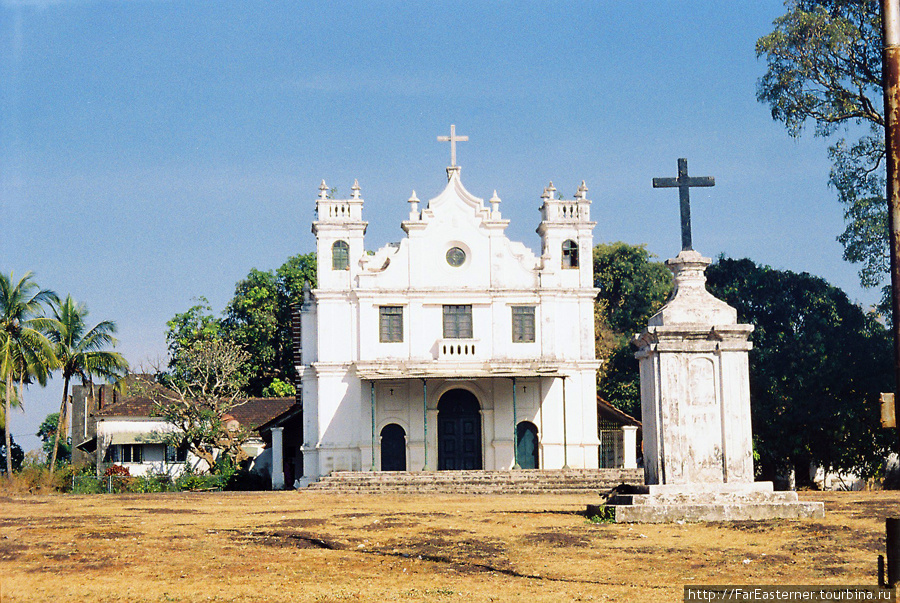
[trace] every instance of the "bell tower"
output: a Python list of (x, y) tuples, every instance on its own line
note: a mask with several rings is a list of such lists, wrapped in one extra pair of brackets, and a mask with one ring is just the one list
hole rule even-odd
[(360, 188), (357, 180), (353, 182), (351, 199), (333, 199), (329, 194), (329, 190), (324, 179), (319, 188), (319, 193), (316, 203), (316, 218), (311, 227), (317, 241), (318, 290), (350, 290), (359, 271), (359, 261), (365, 253), (364, 240), (367, 224), (362, 218), (363, 200), (360, 196)]
[(543, 202), (540, 209), (542, 220), (536, 231), (541, 237), (542, 249), (542, 276), (557, 275), (557, 283), (566, 287), (593, 287), (592, 250), (593, 246), (592, 233), (596, 222), (590, 221), (590, 209), (591, 201), (586, 198), (588, 189), (583, 180), (576, 193), (573, 200), (557, 199), (556, 190), (551, 181), (541, 196)]

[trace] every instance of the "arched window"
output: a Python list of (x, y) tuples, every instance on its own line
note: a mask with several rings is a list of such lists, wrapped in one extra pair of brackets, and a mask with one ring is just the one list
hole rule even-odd
[(562, 268), (578, 268), (578, 247), (576, 242), (572, 240), (565, 240), (562, 245)]
[(570, 239), (567, 241), (563, 241), (563, 268), (578, 268), (578, 243)]
[(332, 249), (332, 266), (333, 270), (349, 270), (349, 246), (347, 242), (340, 240), (334, 243)]

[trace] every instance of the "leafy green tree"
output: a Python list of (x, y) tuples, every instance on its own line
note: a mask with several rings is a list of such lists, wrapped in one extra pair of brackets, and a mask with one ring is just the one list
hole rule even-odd
[(233, 299), (229, 302), (223, 322), (223, 328), (227, 338), (248, 352), (249, 357), (243, 369), (246, 373), (248, 380), (248, 393), (255, 394), (262, 391), (273, 379), (282, 375), (282, 347), (285, 342), (279, 331), (279, 305), (282, 301), (279, 295), (277, 277), (270, 271), (260, 271), (253, 268), (245, 279), (237, 283)]
[[(873, 0), (787, 0), (788, 12), (774, 22), (774, 31), (756, 41), (756, 53), (767, 60), (767, 71), (758, 83), (757, 99), (770, 106), (773, 119), (783, 122), (792, 136), (799, 136), (807, 123), (813, 123), (815, 136), (832, 137), (840, 130), (852, 131), (859, 138), (848, 140), (842, 137), (829, 147), (832, 166), (830, 181), (845, 209), (846, 230), (837, 238), (843, 244), (845, 260), (861, 264), (860, 283), (868, 288), (883, 283), (889, 267), (884, 160), (882, 73), (882, 41), (879, 3)], [(885, 287), (881, 310), (889, 315), (889, 287)]]
[(43, 332), (49, 325), (49, 319), (42, 316), (44, 304), (58, 299), (52, 291), (39, 288), (29, 272), (16, 282), (12, 276), (0, 273), (0, 375), (5, 383), (5, 394), (4, 398), (6, 423), (4, 433), (6, 451), (13, 450), (13, 454), (7, 454), (5, 459), (7, 475), (12, 476), (14, 451), (10, 433), (10, 411), (13, 398), (13, 382), (19, 380), (19, 399), (21, 399), (24, 384), (33, 381), (45, 386), (48, 375), (57, 363), (51, 344)]
[[(60, 415), (59, 413), (50, 413), (41, 424), (36, 434), (42, 441), (42, 448), (48, 460), (54, 457), (63, 462), (68, 462), (71, 458), (71, 438), (66, 438), (63, 442), (59, 442), (57, 437)], [(56, 455), (53, 454), (53, 447), (55, 443), (58, 451)]]
[(228, 413), (241, 404), (246, 378), (242, 368), (249, 359), (249, 355), (233, 343), (221, 338), (197, 341), (192, 344), (178, 348), (177, 355), (173, 360), (176, 370), (165, 378), (160, 388), (144, 383), (145, 394), (155, 399), (155, 413), (177, 427), (177, 432), (172, 434), (168, 443), (174, 447), (187, 449), (207, 463), (211, 472), (215, 473), (226, 467), (237, 467), (245, 456), (241, 447), (249, 436), (249, 432), (230, 423)]
[(276, 270), (280, 293), (287, 300), (300, 301), (303, 289), (306, 283), (312, 289), (317, 288), (317, 261), (315, 251), (310, 253), (291, 256), (281, 267)]
[(60, 435), (65, 429), (67, 422), (66, 412), (70, 382), (73, 377), (80, 378), (84, 386), (95, 377), (111, 382), (122, 378), (127, 374), (128, 363), (121, 354), (105, 349), (116, 346), (117, 341), (114, 336), (116, 329), (115, 322), (103, 321), (88, 329), (85, 320), (89, 312), (84, 305), (75, 303), (69, 295), (61, 302), (51, 303), (53, 317), (47, 329), (47, 337), (53, 345), (53, 350), (59, 364), (63, 379), (62, 400), (58, 419), (63, 428), (56, 430), (50, 456), (50, 474), (54, 474)]
[(246, 279), (237, 283), (234, 296), (226, 309), (223, 328), (227, 337), (245, 349), (251, 356), (247, 370), (248, 383), (247, 394), (253, 396), (260, 396), (276, 380), (283, 382), (293, 382), (296, 376), (293, 360), (291, 329), (291, 306), (302, 301), (304, 285), (314, 289), (316, 285), (316, 257), (314, 252), (291, 257), (274, 272), (252, 269)]
[(207, 341), (220, 338), (222, 334), (222, 321), (213, 315), (211, 306), (205, 297), (200, 297), (196, 304), (183, 313), (176, 314), (167, 324), (166, 343), (171, 356), (176, 353), (180, 347), (187, 347), (199, 341)]
[(644, 246), (618, 242), (610, 244), (599, 244), (594, 247), (593, 254), (594, 286), (600, 290), (595, 303), (595, 328), (597, 356), (605, 362), (598, 372), (598, 394), (632, 416), (640, 416), (640, 396), (638, 366), (630, 341), (633, 335), (645, 327), (649, 319), (666, 301), (672, 290), (671, 272), (662, 263), (654, 261)]
[(296, 394), (296, 388), (291, 383), (282, 381), (276, 377), (270, 385), (263, 389), (262, 394), (263, 397), (289, 397)]
[(892, 348), (890, 334), (875, 316), (852, 304), (844, 292), (818, 277), (759, 266), (748, 259), (720, 258), (706, 270), (708, 290), (737, 309), (740, 321), (755, 325), (749, 359), (754, 442), (763, 477), (770, 479), (788, 469), (796, 469), (799, 480), (808, 474), (810, 462), (833, 470), (852, 471), (868, 477), (879, 472), (891, 441), (888, 434), (880, 428), (878, 399), (880, 391), (890, 391), (892, 376)]
[(206, 298), (200, 298), (199, 303), (168, 321), (167, 341), (170, 357), (170, 377), (178, 377), (177, 357), (197, 342), (219, 340), (226, 341), (244, 350), (249, 356), (240, 368), (246, 382), (243, 393), (249, 396), (262, 396), (276, 392), (280, 395), (291, 395), (293, 390), (291, 384), (296, 376), (293, 361), (291, 326), (292, 305), (302, 302), (304, 287), (316, 288), (316, 258), (315, 253), (292, 256), (275, 271), (251, 270), (246, 278), (236, 283), (234, 296), (228, 304), (222, 318), (216, 318)]

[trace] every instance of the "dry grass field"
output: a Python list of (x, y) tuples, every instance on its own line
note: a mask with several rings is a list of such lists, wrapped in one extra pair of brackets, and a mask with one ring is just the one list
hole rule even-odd
[(812, 493), (800, 496), (826, 502), (825, 520), (653, 525), (594, 524), (578, 513), (596, 499), (589, 496), (343, 496), (290, 492), (269, 493), (187, 493), (136, 495), (37, 495), (0, 498), (0, 601), (236, 602), (373, 601), (680, 601), (684, 584), (875, 584), (877, 555), (884, 550), (884, 516), (900, 514), (900, 492)]

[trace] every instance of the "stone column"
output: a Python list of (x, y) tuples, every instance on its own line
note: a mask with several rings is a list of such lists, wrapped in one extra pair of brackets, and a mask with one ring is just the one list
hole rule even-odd
[(672, 298), (649, 322), (649, 326), (636, 339), (640, 364), (645, 476), (647, 484), (716, 484), (753, 482), (752, 442), (750, 419), (748, 352), (752, 346), (748, 340), (754, 326), (737, 323), (737, 311), (706, 291), (704, 271), (712, 261), (689, 249), (666, 263), (675, 276), (675, 291)]
[(623, 468), (628, 469), (637, 468), (636, 449), (637, 444), (636, 439), (638, 426), (627, 425), (623, 425), (621, 429), (623, 433)]
[(271, 475), (272, 489), (277, 490), (284, 489), (285, 485), (283, 451), (283, 427), (274, 427), (271, 429), (272, 441), (272, 462)]

